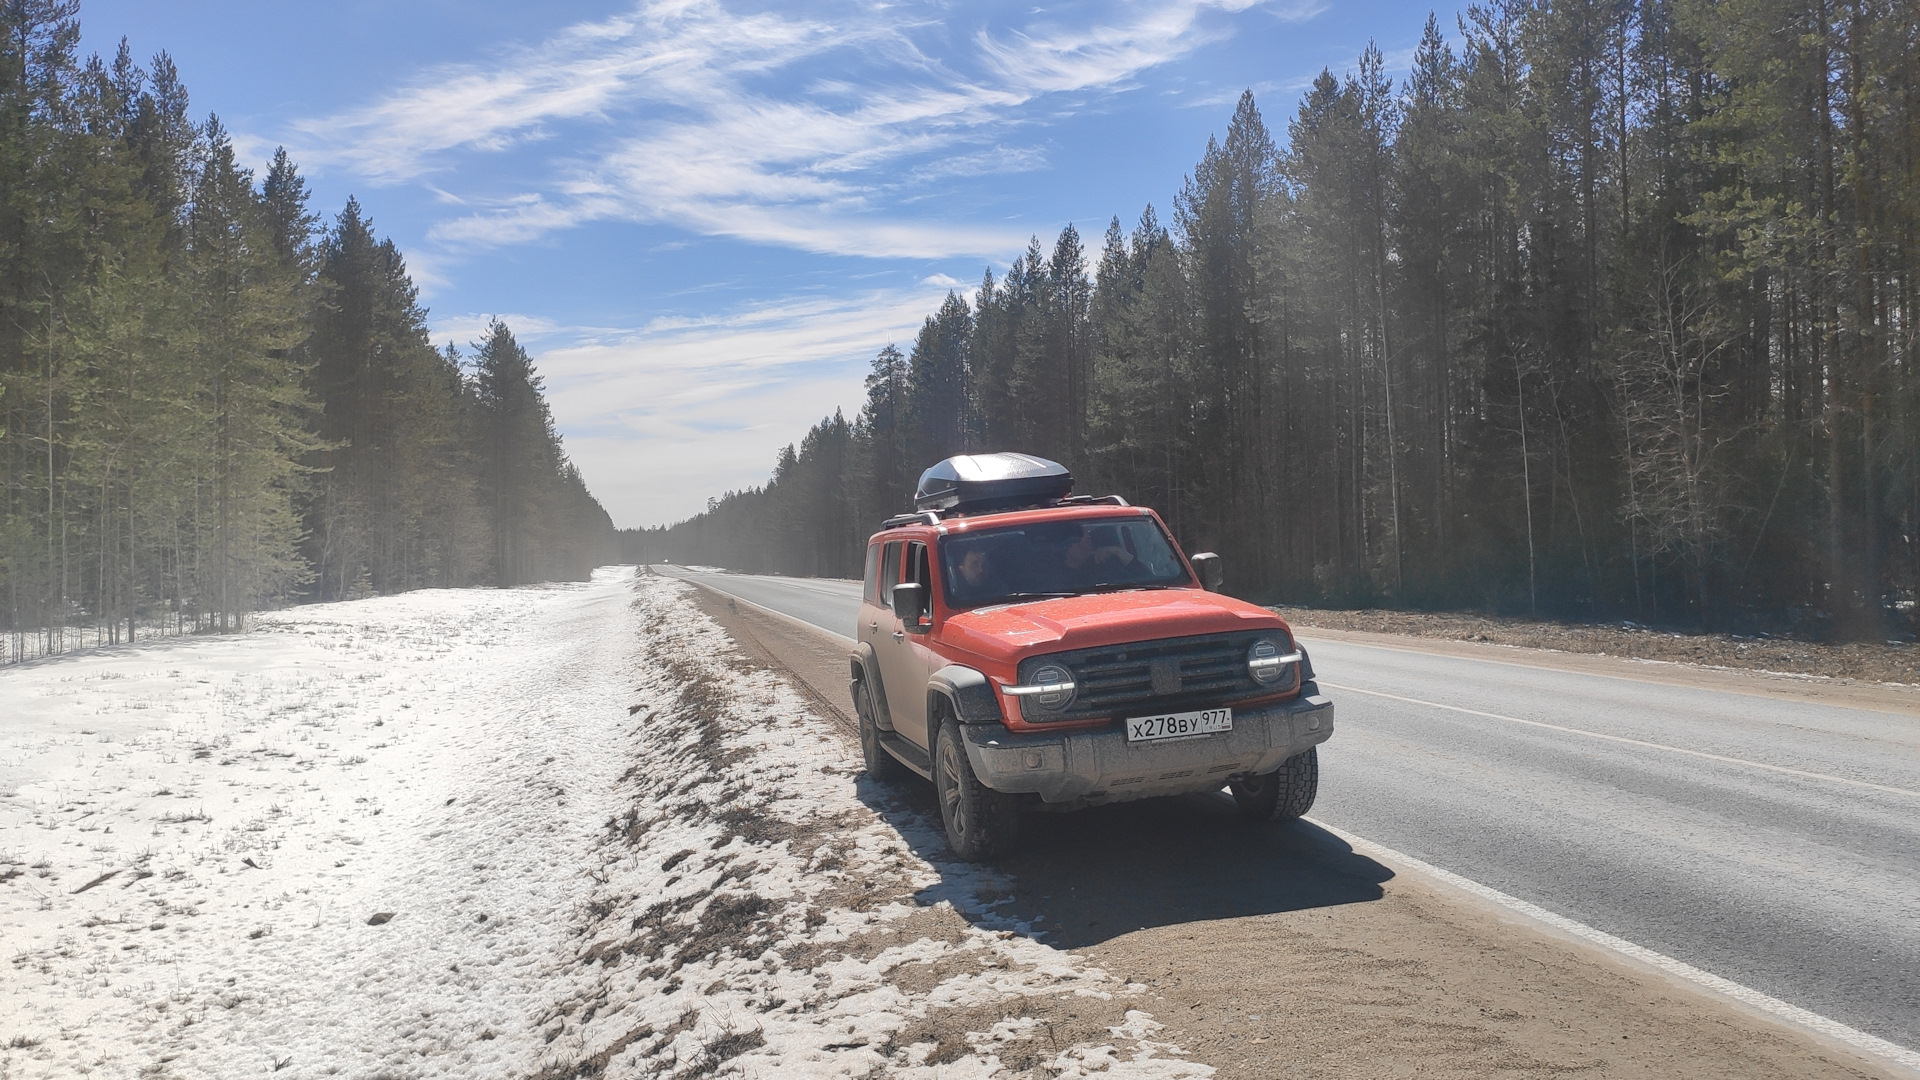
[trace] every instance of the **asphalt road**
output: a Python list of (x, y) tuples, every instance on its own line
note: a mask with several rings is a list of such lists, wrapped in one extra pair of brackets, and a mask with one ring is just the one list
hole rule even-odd
[[(1920, 1050), (1920, 717), (1307, 638), (1322, 686), (1338, 703), (1336, 735), (1321, 750), (1322, 779), (1315, 819), (1901, 1046)], [(844, 636), (858, 613), (858, 582), (679, 572), (743, 599)]]

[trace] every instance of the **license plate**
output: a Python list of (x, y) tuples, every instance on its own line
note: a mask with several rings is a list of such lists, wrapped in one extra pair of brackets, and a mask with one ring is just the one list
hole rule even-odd
[(1215, 709), (1129, 718), (1125, 721), (1128, 742), (1145, 742), (1188, 737), (1232, 730), (1232, 712), (1230, 708)]

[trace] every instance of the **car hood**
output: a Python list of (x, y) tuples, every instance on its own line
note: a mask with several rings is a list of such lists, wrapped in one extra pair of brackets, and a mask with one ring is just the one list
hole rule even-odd
[(1016, 658), (1034, 654), (1159, 639), (1264, 628), (1286, 628), (1286, 623), (1270, 611), (1238, 599), (1194, 589), (1172, 589), (1105, 593), (1011, 604), (971, 610), (950, 616), (943, 635), (954, 644), (985, 656)]

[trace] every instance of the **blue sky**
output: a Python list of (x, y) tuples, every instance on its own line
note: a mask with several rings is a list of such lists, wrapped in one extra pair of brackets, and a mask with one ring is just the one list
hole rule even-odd
[(777, 450), (835, 408), (857, 409), (868, 359), (889, 341), (905, 346), (949, 288), (971, 289), (989, 265), (999, 273), (1036, 233), (1046, 245), (1070, 221), (1094, 249), (1112, 214), (1129, 226), (1148, 202), (1166, 212), (1182, 179), (1249, 87), (1279, 139), (1305, 85), (1325, 66), (1344, 73), (1372, 39), (1398, 75), (1419, 37), (1428, 5), (1307, 0), (1069, 4), (634, 2), (458, 3), (448, 0), (279, 4), (248, 0), (85, 0), (84, 47), (110, 54), (124, 34), (139, 58), (166, 48), (178, 62), (198, 116), (217, 113), (255, 164), (287, 145), (329, 216), (353, 194), (407, 255), (439, 341), (471, 342), (492, 314), (507, 319), (536, 358), (568, 450), (619, 526), (664, 524), (698, 511), (712, 494), (765, 481)]

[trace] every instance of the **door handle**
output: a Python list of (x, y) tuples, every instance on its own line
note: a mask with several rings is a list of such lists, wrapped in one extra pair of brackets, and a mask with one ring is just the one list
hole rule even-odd
[(872, 620), (874, 621), (870, 621), (869, 626), (870, 630), (877, 630), (878, 626), (877, 620)]
[(892, 633), (893, 639), (897, 642), (903, 642), (905, 636), (904, 631), (897, 630)]

